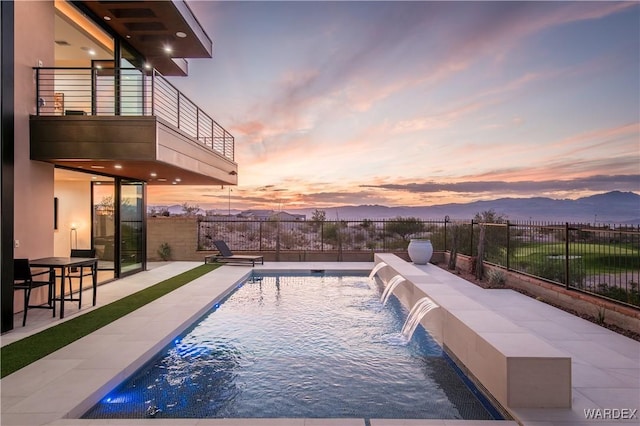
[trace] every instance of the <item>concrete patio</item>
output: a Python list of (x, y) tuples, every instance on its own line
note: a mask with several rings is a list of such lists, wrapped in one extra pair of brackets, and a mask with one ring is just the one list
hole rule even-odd
[[(69, 426), (108, 425), (189, 425), (193, 426), (246, 425), (370, 425), (374, 426), (425, 425), (516, 425), (514, 421), (406, 420), (358, 419), (191, 419), (91, 420), (73, 419), (85, 411), (101, 396), (144, 363), (147, 359), (246, 277), (253, 268), (241, 266), (224, 266), (200, 278), (1, 380), (1, 424), (26, 426), (45, 425)], [(525, 329), (534, 336), (571, 357), (572, 407), (568, 408), (543, 409), (521, 408), (511, 410), (519, 424), (541, 426), (555, 425), (568, 426), (639, 424), (637, 411), (634, 418), (625, 419), (613, 417), (632, 414), (640, 406), (640, 343), (510, 290), (484, 290), (433, 265), (417, 266), (420, 271), (442, 284), (460, 291), (492, 312)], [(150, 270), (98, 287), (98, 307), (202, 264), (198, 262), (172, 262), (150, 265)], [(287, 271), (315, 269), (370, 272), (374, 263), (344, 263), (270, 262), (254, 269)], [(25, 327), (21, 327), (20, 315), (16, 316), (16, 329), (1, 336), (2, 346), (59, 323), (48, 311), (31, 310)], [(70, 306), (65, 321), (92, 310), (88, 296), (81, 310)], [(585, 410), (589, 410), (597, 419), (591, 420), (586, 418)]]

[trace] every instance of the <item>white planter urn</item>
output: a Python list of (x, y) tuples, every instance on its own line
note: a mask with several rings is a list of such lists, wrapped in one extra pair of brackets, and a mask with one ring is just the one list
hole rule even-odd
[(433, 253), (433, 248), (430, 240), (426, 239), (411, 239), (408, 248), (408, 254), (413, 263), (423, 265), (427, 264), (431, 258)]

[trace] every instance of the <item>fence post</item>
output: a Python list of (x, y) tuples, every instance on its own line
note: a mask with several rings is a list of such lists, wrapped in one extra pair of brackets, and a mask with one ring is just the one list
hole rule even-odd
[(569, 228), (569, 224), (567, 221), (565, 224), (565, 269), (564, 273), (565, 283), (565, 288), (569, 290), (569, 277), (570, 279), (569, 272), (569, 232), (570, 234)]
[(506, 268), (508, 272), (510, 269), (510, 229), (511, 225), (509, 220), (507, 220), (506, 225), (506, 238), (507, 236), (506, 245)]
[(474, 253), (473, 246), (473, 234), (474, 230), (473, 228), (474, 224), (474, 220), (472, 218), (470, 228), (470, 253), (470, 257), (473, 257)]
[(445, 253), (447, 249), (447, 223), (449, 220), (449, 216), (445, 216), (444, 221), (444, 249)]
[(324, 251), (324, 221), (322, 221), (320, 222), (321, 226), (321, 234), (320, 232), (321, 240), (321, 251)]
[(383, 219), (383, 232), (382, 236), (383, 240), (383, 251), (387, 252), (387, 243), (386, 224), (386, 219)]
[(263, 231), (263, 223), (261, 220), (259, 223), (259, 250), (262, 251), (262, 243), (263, 237), (262, 239)]

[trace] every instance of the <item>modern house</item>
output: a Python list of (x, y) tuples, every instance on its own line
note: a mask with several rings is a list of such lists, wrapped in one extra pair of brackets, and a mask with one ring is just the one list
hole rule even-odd
[[(185, 58), (212, 58), (213, 44), (189, 6), (182, 0), (160, 1), (85, 1), (43, 0), (33, 1), (0, 2), (1, 36), (2, 188), (1, 267), (2, 281), (1, 304), (2, 332), (13, 329), (13, 314), (22, 308), (22, 293), (13, 291), (13, 259), (69, 256), (71, 248), (95, 248), (99, 262), (99, 282), (112, 280), (146, 269), (146, 189), (148, 185), (237, 185), (237, 165), (234, 160), (234, 138), (209, 115), (174, 86), (166, 77), (188, 75), (188, 64)], [(31, 297), (43, 299), (44, 293)]]

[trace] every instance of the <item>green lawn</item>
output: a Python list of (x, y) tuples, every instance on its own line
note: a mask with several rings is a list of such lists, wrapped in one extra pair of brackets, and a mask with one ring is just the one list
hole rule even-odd
[(204, 264), (121, 299), (38, 333), (5, 346), (0, 349), (1, 377), (4, 377), (69, 344), (87, 335), (112, 322), (217, 268), (221, 264)]
[[(569, 255), (577, 257), (586, 273), (614, 273), (640, 269), (640, 250), (624, 244), (569, 243)], [(550, 256), (559, 256), (559, 260), (562, 260), (565, 252), (565, 243), (529, 243), (520, 245), (514, 249), (514, 260), (519, 263), (536, 263), (549, 262)]]

